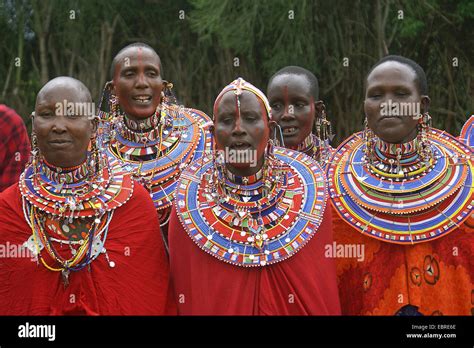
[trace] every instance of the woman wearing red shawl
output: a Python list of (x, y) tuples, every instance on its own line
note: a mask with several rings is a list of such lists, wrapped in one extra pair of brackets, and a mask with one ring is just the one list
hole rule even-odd
[(20, 182), (6, 190), (0, 197), (0, 244), (4, 255), (0, 259), (0, 315), (159, 315), (165, 313), (169, 288), (168, 266), (153, 203), (146, 190), (132, 180), (118, 165), (99, 152), (95, 145), (95, 123), (92, 119), (94, 108), (86, 113), (92, 103), (89, 91), (80, 81), (67, 77), (59, 77), (47, 83), (38, 94), (33, 119), (32, 160), (20, 177)]
[(170, 265), (179, 315), (336, 315), (340, 313), (333, 260), (325, 258), (325, 246), (332, 243), (331, 211), (327, 203), (326, 186), (321, 166), (305, 154), (281, 148), (274, 148), (269, 141), (270, 130), (273, 124), (267, 99), (257, 88), (239, 78), (226, 87), (217, 97), (214, 107), (214, 134), (217, 151), (194, 162), (183, 172), (178, 183), (175, 205), (170, 219)]
[[(472, 315), (474, 306), (474, 264), (473, 260), (474, 242), (471, 222), (473, 191), (473, 164), (468, 147), (444, 131), (430, 127), (429, 102), (425, 72), (416, 62), (400, 56), (387, 56), (377, 63), (367, 76), (365, 102), (366, 130), (350, 137), (339, 146), (328, 168), (331, 200), (339, 216), (334, 223), (335, 233), (338, 281), (343, 314), (358, 315)], [(354, 250), (359, 250), (357, 257), (349, 253)]]

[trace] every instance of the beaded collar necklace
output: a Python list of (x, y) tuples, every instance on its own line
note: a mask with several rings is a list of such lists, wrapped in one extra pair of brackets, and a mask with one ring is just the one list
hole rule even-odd
[(324, 213), (327, 196), (324, 175), (319, 164), (301, 152), (275, 147), (275, 156), (266, 156), (263, 171), (256, 174), (261, 179), (228, 177), (223, 168), (219, 168), (212, 156), (205, 156), (202, 160), (194, 162), (184, 170), (180, 178), (176, 193), (176, 207), (180, 221), (191, 238), (201, 249), (222, 261), (245, 267), (258, 267), (279, 262), (297, 253), (312, 237), (317, 231)]
[(133, 182), (129, 176), (124, 174), (117, 161), (109, 161), (105, 155), (100, 155), (99, 159), (98, 172), (92, 173), (93, 166), (88, 167), (87, 163), (91, 162), (90, 157), (83, 164), (70, 168), (59, 168), (47, 163), (44, 159), (39, 161), (37, 167), (32, 164), (28, 165), (20, 178), (19, 186), (22, 197), (24, 217), (32, 229), (32, 235), (24, 244), (47, 269), (61, 273), (65, 287), (69, 284), (69, 275), (71, 271), (79, 271), (88, 265), (100, 255), (104, 253), (110, 267), (114, 267), (115, 263), (109, 259), (104, 246), (107, 235), (108, 227), (113, 215), (114, 210), (127, 202), (133, 191)]
[(118, 159), (125, 171), (132, 173), (133, 177), (148, 189), (157, 209), (161, 225), (166, 225), (169, 218), (177, 180), (183, 168), (192, 161), (202, 156), (205, 151), (209, 151), (211, 136), (209, 128), (211, 123), (209, 117), (200, 111), (183, 107), (163, 99), (158, 112), (144, 121), (144, 127), (133, 123), (125, 116), (121, 114), (112, 118), (106, 117), (107, 122), (103, 124), (101, 140), (108, 156)]
[(339, 147), (328, 167), (327, 173), (330, 184), (330, 193), (333, 204), (342, 219), (364, 234), (381, 241), (400, 244), (415, 244), (439, 238), (455, 230), (471, 214), (474, 189), (473, 172), (473, 164), (469, 148), (447, 133), (433, 128), (427, 134), (423, 148), (417, 139), (404, 144), (388, 144), (376, 139), (371, 147), (362, 133), (356, 133), (344, 141)]

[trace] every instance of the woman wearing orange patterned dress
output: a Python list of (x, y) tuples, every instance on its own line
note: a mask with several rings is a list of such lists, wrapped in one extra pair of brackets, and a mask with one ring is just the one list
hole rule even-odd
[[(332, 203), (340, 217), (334, 221), (335, 243), (337, 270), (342, 313), (352, 315), (472, 315), (474, 306), (474, 263), (472, 257), (474, 250), (474, 237), (469, 220), (472, 213), (473, 185), (473, 164), (468, 147), (446, 132), (430, 127), (429, 102), (426, 79), (423, 69), (413, 61), (399, 56), (388, 56), (379, 61), (367, 75), (365, 100), (366, 130), (352, 135), (339, 146), (328, 168)], [(355, 250), (360, 252), (355, 256), (350, 253)]]

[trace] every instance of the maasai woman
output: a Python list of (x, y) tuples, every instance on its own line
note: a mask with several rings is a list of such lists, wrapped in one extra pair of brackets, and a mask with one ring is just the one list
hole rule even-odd
[(471, 148), (474, 147), (474, 135), (473, 137), (474, 131), (474, 115), (467, 120), (462, 129), (459, 138), (460, 140), (471, 147)]
[(166, 245), (167, 243), (167, 227), (177, 180), (182, 170), (194, 159), (199, 158), (206, 149), (210, 151), (210, 136), (209, 127), (211, 122), (207, 115), (197, 110), (187, 108), (177, 105), (170, 91), (172, 84), (162, 79), (163, 70), (159, 56), (151, 47), (142, 43), (136, 43), (125, 47), (114, 58), (111, 71), (113, 80), (106, 85), (106, 93), (110, 107), (110, 114), (103, 113), (101, 118), (106, 120), (105, 139), (105, 149), (110, 156), (119, 160), (125, 170), (132, 173), (134, 177), (148, 189), (157, 209)]
[(214, 103), (215, 141), (216, 151), (194, 162), (182, 173), (178, 186), (175, 205), (170, 219), (170, 263), (179, 314), (232, 315), (283, 315), (340, 314), (333, 260), (325, 257), (325, 246), (332, 243), (331, 210), (326, 204), (327, 198), (326, 185), (321, 167), (317, 162), (302, 153), (272, 146), (269, 142), (271, 117), (268, 101), (262, 92), (241, 78), (226, 86)]
[(318, 81), (314, 74), (303, 68), (296, 66), (287, 66), (275, 73), (270, 79), (267, 89), (267, 93), (272, 111), (272, 116), (279, 126), (274, 137), (279, 145), (295, 150), (303, 152), (317, 161), (322, 165), (326, 166), (334, 150), (329, 143), (332, 135), (330, 122), (326, 118), (324, 101), (319, 100), (319, 86)]
[[(398, 56), (386, 56), (373, 67), (367, 77), (364, 107), (366, 118), (366, 131), (352, 135), (339, 146), (327, 170), (332, 202), (341, 218), (335, 222), (335, 233), (338, 280), (343, 314), (360, 315), (470, 315), (474, 306), (473, 295), (474, 265), (472, 261), (474, 245), (473, 235), (464, 222), (472, 213), (473, 186), (472, 163), (468, 148), (446, 132), (430, 127), (429, 100), (425, 74), (422, 68), (410, 59)], [(356, 256), (350, 254), (354, 250), (359, 250)]]
[(169, 270), (153, 203), (145, 189), (131, 179), (130, 175), (124, 172), (116, 160), (110, 160), (98, 151), (95, 141), (96, 120), (92, 121), (95, 110), (89, 91), (80, 81), (67, 77), (59, 77), (49, 82), (38, 92), (33, 120), (32, 160), (20, 177), (20, 182), (3, 192), (0, 197), (0, 245), (5, 246), (0, 262), (0, 315), (156, 315), (164, 313), (167, 301)]

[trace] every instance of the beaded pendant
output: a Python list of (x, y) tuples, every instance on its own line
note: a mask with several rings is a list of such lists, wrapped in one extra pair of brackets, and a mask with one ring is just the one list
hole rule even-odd
[(430, 141), (433, 157), (430, 163), (407, 163), (400, 172), (388, 170), (387, 164), (367, 165), (365, 144), (362, 133), (354, 134), (338, 147), (327, 170), (331, 200), (342, 219), (364, 234), (383, 241), (401, 244), (412, 244), (428, 241), (444, 236), (458, 227), (472, 213), (473, 185), (473, 162), (469, 148), (447, 133), (432, 128), (428, 136)]
[[(212, 155), (208, 155), (193, 163), (183, 171), (178, 185), (175, 204), (180, 221), (190, 237), (201, 249), (220, 260), (237, 266), (252, 267), (266, 266), (286, 259), (297, 253), (316, 233), (321, 223), (326, 205), (327, 189), (322, 169), (318, 163), (304, 154), (296, 151), (275, 147), (275, 163), (272, 169), (272, 178), (249, 183), (245, 178), (240, 184), (216, 182)], [(225, 189), (221, 190), (219, 185), (223, 185)]]

